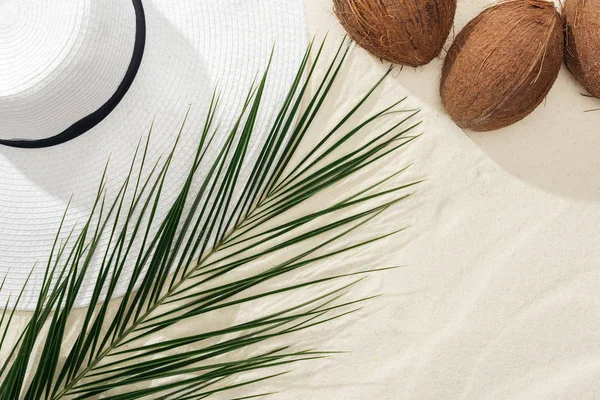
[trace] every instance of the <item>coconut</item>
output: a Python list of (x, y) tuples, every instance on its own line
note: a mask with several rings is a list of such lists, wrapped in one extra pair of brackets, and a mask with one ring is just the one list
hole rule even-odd
[(600, 0), (565, 0), (563, 14), (563, 20), (565, 31), (565, 52), (564, 57), (566, 65), (574, 76), (590, 94), (600, 98)]
[(460, 127), (477, 131), (488, 131), (508, 126), (526, 117), (543, 101), (556, 79), (562, 64), (563, 38), (561, 18), (553, 3), (542, 0), (510, 0), (488, 8), (467, 24), (457, 36), (448, 53), (444, 63), (440, 90), (443, 104), (452, 118)]
[(334, 11), (350, 38), (374, 55), (382, 59), (395, 63), (413, 66), (418, 66), (426, 64), (439, 55), (452, 27), (456, 8), (456, 0), (334, 0)]

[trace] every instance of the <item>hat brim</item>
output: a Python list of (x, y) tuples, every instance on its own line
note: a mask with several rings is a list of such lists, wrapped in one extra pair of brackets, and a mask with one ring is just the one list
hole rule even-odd
[[(147, 158), (149, 164), (170, 151), (187, 111), (191, 109), (164, 191), (164, 203), (173, 201), (192, 156), (214, 90), (218, 85), (221, 106), (218, 117), (222, 127), (206, 162), (213, 161), (229, 127), (237, 116), (256, 74), (264, 71), (274, 48), (274, 53), (255, 141), (250, 148), (249, 161), (255, 157), (266, 128), (278, 109), (298, 68), (307, 44), (303, 0), (240, 1), (232, 0), (213, 2), (152, 0), (144, 1), (147, 29), (144, 59), (131, 88), (113, 112), (95, 127), (79, 137), (55, 147), (31, 150), (0, 146), (0, 277), (7, 276), (0, 303), (5, 304), (7, 293), (20, 291), (33, 267), (37, 264), (19, 308), (29, 309), (35, 305), (49, 254), (64, 211), (72, 197), (70, 209), (65, 222), (66, 231), (89, 215), (108, 158), (108, 191), (114, 193), (127, 174), (138, 143), (147, 135), (151, 122), (155, 122)], [(77, 305), (88, 304), (94, 282), (90, 282), (87, 290), (83, 290)], [(117, 296), (123, 293), (124, 286), (116, 291)]]

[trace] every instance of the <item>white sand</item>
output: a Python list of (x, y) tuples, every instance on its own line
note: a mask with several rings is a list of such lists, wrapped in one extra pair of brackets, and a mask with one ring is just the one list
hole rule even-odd
[[(527, 119), (500, 132), (465, 135), (444, 113), (437, 93), (442, 62), (438, 60), (423, 68), (402, 70), (379, 101), (384, 105), (405, 94), (420, 102), (426, 114), (425, 136), (408, 152), (420, 174), (430, 178), (410, 216), (413, 226), (402, 240), (410, 243), (400, 248), (389, 242), (387, 258), (408, 267), (371, 284), (387, 294), (336, 342), (353, 352), (336, 358), (315, 376), (304, 375), (306, 388), (287, 389), (281, 399), (595, 399), (600, 398), (600, 130), (600, 113), (583, 113), (587, 109), (600, 107), (600, 101), (580, 96), (582, 90), (564, 69), (546, 102)], [(314, 34), (328, 30), (333, 38), (341, 33), (329, 0), (307, 0), (309, 27)], [(375, 78), (387, 67), (356, 48), (350, 79)], [(455, 32), (485, 7), (486, 0), (460, 0)], [(351, 87), (346, 96), (361, 88)]]

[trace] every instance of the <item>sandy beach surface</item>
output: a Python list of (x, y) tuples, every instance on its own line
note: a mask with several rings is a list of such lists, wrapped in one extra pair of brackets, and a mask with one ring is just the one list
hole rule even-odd
[[(303, 381), (279, 396), (283, 399), (598, 399), (600, 395), (600, 268), (600, 156), (599, 113), (583, 111), (599, 107), (599, 101), (582, 96), (583, 91), (564, 68), (547, 99), (530, 117), (507, 129), (489, 133), (464, 133), (445, 116), (438, 94), (442, 60), (436, 60), (426, 67), (396, 72), (379, 99), (382, 105), (406, 94), (424, 113), (424, 136), (400, 158), (413, 160), (416, 174), (429, 178), (412, 209), (397, 217), (412, 223), (404, 238), (392, 240), (386, 247), (386, 259), (408, 266), (385, 277), (376, 277), (369, 283), (387, 295), (381, 299), (335, 341), (352, 352), (337, 357), (315, 375), (307, 373)], [(373, 79), (388, 67), (359, 49), (354, 49), (349, 79), (358, 82), (345, 88), (344, 97), (351, 98), (365, 80)], [(342, 34), (329, 0), (307, 0), (308, 29), (314, 34), (329, 31), (332, 37)], [(459, 1), (454, 33), (492, 2), (478, 0)]]

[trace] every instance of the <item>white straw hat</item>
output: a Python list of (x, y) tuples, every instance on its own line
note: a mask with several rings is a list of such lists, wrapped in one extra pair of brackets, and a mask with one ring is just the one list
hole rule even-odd
[[(199, 131), (216, 85), (221, 93), (221, 137), (216, 138), (216, 150), (225, 135), (227, 127), (237, 115), (255, 76), (265, 70), (275, 44), (268, 87), (263, 100), (263, 114), (257, 132), (263, 131), (276, 112), (301, 61), (307, 42), (303, 0), (0, 0), (0, 278), (8, 273), (4, 289), (0, 295), (0, 308), (11, 291), (14, 295), (20, 290), (33, 266), (37, 264), (20, 307), (33, 307), (54, 238), (69, 199), (73, 196), (66, 224), (66, 230), (87, 216), (109, 155), (108, 182), (114, 188), (124, 180), (138, 142), (147, 134), (154, 117), (155, 121), (148, 157), (148, 163), (169, 152), (190, 104), (191, 111), (170, 176), (183, 176), (195, 149)], [(174, 197), (181, 180), (171, 179), (164, 191), (166, 197)], [(84, 289), (80, 304), (88, 303), (93, 282)], [(250, 159), (256, 154), (258, 140), (252, 148)]]

